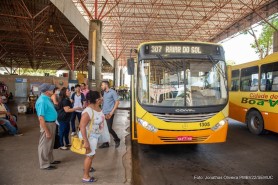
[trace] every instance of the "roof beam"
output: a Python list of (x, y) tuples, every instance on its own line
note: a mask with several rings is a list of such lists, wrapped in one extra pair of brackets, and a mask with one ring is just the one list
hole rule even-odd
[[(256, 8), (257, 13), (253, 11), (247, 15), (236, 22), (227, 27), (222, 31), (215, 36), (210, 39), (209, 40), (209, 41), (214, 42), (218, 42), (227, 38), (233, 35), (242, 30), (244, 30), (249, 27), (258, 22), (262, 20), (262, 18), (266, 18), (273, 14), (278, 12), (278, 2), (277, 0), (273, 0), (268, 3), (265, 4), (261, 7), (257, 9)], [(258, 14), (259, 12), (260, 16), (258, 16)]]
[[(79, 11), (72, 1), (64, 0), (50, 0), (64, 15), (79, 31), (88, 41), (89, 39), (89, 24), (84, 18)], [(108, 63), (112, 66), (113, 66), (113, 62), (114, 60), (106, 49), (102, 45), (102, 55)]]

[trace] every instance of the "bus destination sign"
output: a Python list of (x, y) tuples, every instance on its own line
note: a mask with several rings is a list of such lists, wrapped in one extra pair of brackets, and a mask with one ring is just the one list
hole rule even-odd
[(207, 54), (211, 55), (218, 54), (217, 50), (219, 50), (218, 46), (214, 45), (165, 45), (167, 44), (163, 45), (153, 44), (155, 45), (146, 45), (145, 48), (145, 53), (148, 54), (189, 54), (197, 55), (200, 54)]

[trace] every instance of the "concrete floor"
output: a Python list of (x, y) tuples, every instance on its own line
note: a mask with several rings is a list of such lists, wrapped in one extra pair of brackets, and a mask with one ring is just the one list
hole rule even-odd
[[(250, 133), (244, 124), (230, 120), (227, 142), (220, 144), (181, 145), (161, 146), (150, 146), (140, 145), (136, 143), (133, 144), (133, 179), (134, 185), (191, 185), (195, 184), (214, 185), (237, 185), (241, 184), (248, 185), (278, 185), (278, 133), (270, 133), (266, 135), (257, 136)], [(259, 178), (263, 176), (270, 176), (271, 180), (246, 180), (242, 179), (236, 180), (232, 180), (227, 178), (236, 178), (242, 176), (250, 176), (247, 178)], [(223, 178), (218, 180), (205, 180), (206, 176), (213, 178)]]
[[(189, 185), (198, 184), (211, 185), (237, 185), (241, 184), (248, 185), (278, 185), (278, 172), (277, 168), (278, 160), (278, 134), (274, 133), (270, 133), (266, 135), (258, 136), (254, 135), (249, 132), (244, 124), (230, 120), (227, 141), (226, 143), (216, 144), (151, 146), (141, 145), (130, 141), (128, 113), (129, 102), (121, 102), (121, 109), (117, 110), (115, 118), (114, 127), (121, 139), (121, 146), (115, 150), (113, 141), (111, 147), (107, 149), (98, 149), (95, 160), (93, 162), (93, 167), (97, 170), (94, 175), (100, 180), (96, 184), (121, 185), (131, 184), (138, 185)], [(39, 134), (39, 128), (36, 115), (19, 115), (19, 127), (24, 136), (20, 137), (13, 137), (0, 133), (0, 185), (21, 184), (35, 185), (56, 184), (82, 184), (81, 181), (83, 165), (83, 156), (67, 151), (55, 150), (54, 155), (56, 160), (62, 161), (57, 170), (51, 171), (46, 171), (40, 170), (38, 164), (37, 149)], [(265, 178), (267, 175), (274, 179), (264, 180), (257, 180), (247, 179), (232, 180), (227, 178), (245, 178), (240, 176), (248, 176), (248, 178)], [(212, 178), (221, 178), (223, 179), (205, 180), (206, 176)], [(11, 109), (15, 109), (14, 105)]]
[[(39, 127), (37, 118), (35, 114), (29, 115), (19, 115), (19, 120), (18, 125), (24, 136), (18, 137), (8, 136), (1, 131), (0, 138), (0, 185), (32, 184), (36, 185), (55, 184), (82, 184), (81, 181), (83, 170), (83, 164), (84, 156), (73, 153), (70, 151), (54, 150), (54, 154), (55, 160), (62, 160), (61, 164), (57, 165), (58, 169), (50, 171), (39, 170), (37, 146), (39, 139)], [(117, 185), (130, 184), (131, 180), (131, 156), (130, 147), (125, 145), (129, 121), (127, 121), (128, 111), (124, 110), (117, 110), (114, 122), (114, 127), (116, 131), (121, 139), (121, 144), (119, 148), (115, 149), (113, 140), (110, 147), (105, 149), (98, 149), (96, 152), (96, 156), (93, 162), (93, 166), (97, 171), (92, 175), (99, 179), (96, 184), (108, 184)]]

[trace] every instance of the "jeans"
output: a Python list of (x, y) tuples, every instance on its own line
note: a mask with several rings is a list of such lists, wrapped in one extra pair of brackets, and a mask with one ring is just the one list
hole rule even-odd
[(67, 146), (68, 144), (69, 146), (69, 136), (70, 124), (69, 122), (65, 122), (59, 121), (59, 136), (60, 144), (61, 146), (65, 146), (64, 143), (64, 139)]
[(17, 133), (17, 129), (13, 126), (11, 125), (10, 121), (4, 118), (0, 118), (0, 121), (4, 123), (1, 125), (4, 125), (8, 130), (11, 135), (16, 135)]
[(72, 132), (76, 132), (75, 121), (77, 115), (77, 117), (80, 124), (81, 116), (81, 112), (73, 112), (71, 116), (71, 124)]
[(119, 141), (120, 140), (116, 133), (113, 129), (112, 127), (113, 125), (114, 114), (113, 114), (110, 119), (106, 119), (107, 124), (109, 132), (113, 137), (114, 139), (114, 141)]

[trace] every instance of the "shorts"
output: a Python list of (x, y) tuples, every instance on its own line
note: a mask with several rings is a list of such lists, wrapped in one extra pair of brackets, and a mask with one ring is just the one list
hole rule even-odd
[[(87, 154), (86, 155), (90, 157), (94, 156), (96, 152), (98, 141), (98, 139), (100, 135), (98, 134), (91, 134), (89, 138), (88, 136), (88, 140), (90, 145), (91, 152)], [(82, 138), (81, 132), (79, 132), (79, 138)]]

